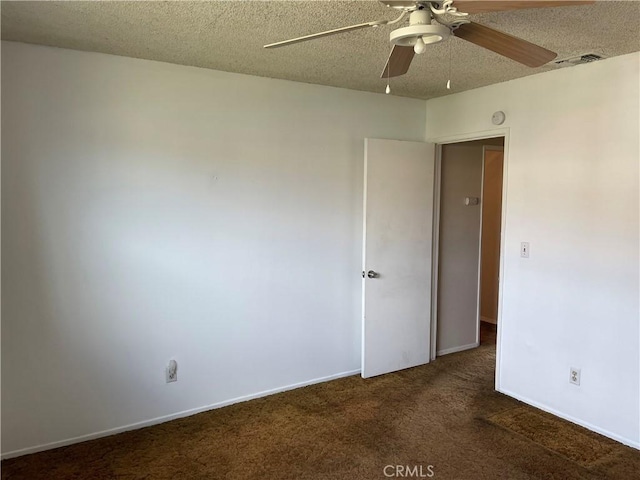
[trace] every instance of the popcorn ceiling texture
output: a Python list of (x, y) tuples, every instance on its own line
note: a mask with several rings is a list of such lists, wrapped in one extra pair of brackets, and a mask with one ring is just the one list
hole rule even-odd
[[(155, 2), (138, 1), (124, 2), (85, 1), (81, 2), (2, 2), (2, 39), (146, 59), (268, 77), (382, 93), (387, 82), (379, 78), (390, 50), (388, 33), (398, 25), (356, 31), (272, 50), (262, 49), (264, 44), (330, 29), (374, 20), (394, 18), (398, 14), (376, 1), (352, 1), (332, 0), (310, 1), (236, 1), (193, 2), (189, 1)], [(552, 8), (474, 15), (473, 20), (522, 38), (557, 52), (561, 58), (592, 52), (611, 57), (640, 50), (640, 1), (603, 1), (593, 5)], [(454, 38), (440, 44), (429, 46), (426, 53), (415, 57), (407, 75), (391, 80), (392, 94), (427, 99), (496, 83), (557, 68), (551, 65), (532, 69), (459, 39)], [(446, 91), (450, 50), (452, 61), (452, 91)]]

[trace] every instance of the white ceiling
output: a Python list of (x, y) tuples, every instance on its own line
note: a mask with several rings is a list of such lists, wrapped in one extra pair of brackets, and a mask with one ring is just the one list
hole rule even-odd
[[(385, 81), (379, 78), (390, 50), (388, 39), (391, 26), (356, 31), (272, 50), (262, 49), (263, 44), (366, 21), (395, 18), (396, 13), (374, 0), (366, 1), (323, 0), (309, 1), (226, 1), (204, 2), (179, 1), (165, 2), (132, 1), (128, 2), (85, 1), (81, 2), (2, 2), (2, 39), (134, 57), (255, 75), (376, 92), (384, 91)], [(474, 15), (472, 20), (523, 38), (557, 52), (560, 58), (593, 52), (610, 57), (640, 50), (640, 1), (603, 1), (594, 5), (552, 8)], [(426, 53), (415, 57), (408, 74), (391, 80), (393, 94), (420, 98), (432, 98), (557, 68), (550, 66), (532, 69), (454, 37), (449, 41), (429, 47)], [(452, 63), (452, 91), (446, 91), (450, 54)]]

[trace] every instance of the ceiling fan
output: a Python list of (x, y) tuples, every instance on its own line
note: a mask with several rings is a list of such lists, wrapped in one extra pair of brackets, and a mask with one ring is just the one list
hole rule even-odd
[(405, 74), (408, 70), (414, 55), (424, 53), (428, 45), (440, 42), (451, 36), (458, 37), (530, 67), (540, 67), (557, 57), (556, 53), (524, 40), (469, 20), (469, 14), (536, 8), (593, 4), (594, 0), (539, 0), (535, 1), (521, 0), (380, 0), (382, 4), (401, 12), (399, 16), (393, 20), (382, 20), (362, 23), (265, 45), (264, 48), (277, 48), (323, 37), (365, 28), (399, 24), (408, 17), (408, 26), (403, 26), (390, 32), (390, 40), (393, 47), (380, 78), (396, 77)]

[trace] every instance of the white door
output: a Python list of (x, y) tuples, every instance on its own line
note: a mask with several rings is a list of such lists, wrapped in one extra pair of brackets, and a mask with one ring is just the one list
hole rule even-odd
[(431, 291), (435, 145), (427, 143), (372, 139), (365, 139), (364, 235), (363, 256), (363, 310), (362, 377), (370, 377), (428, 363), (430, 358)]

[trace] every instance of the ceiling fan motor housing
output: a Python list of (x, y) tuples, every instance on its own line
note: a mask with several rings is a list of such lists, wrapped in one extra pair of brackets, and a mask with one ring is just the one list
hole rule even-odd
[(435, 44), (447, 38), (450, 34), (449, 28), (438, 23), (431, 23), (431, 13), (425, 9), (421, 9), (411, 13), (409, 26), (397, 29), (390, 33), (390, 40), (392, 44), (400, 46), (414, 46), (420, 36), (425, 44)]

